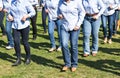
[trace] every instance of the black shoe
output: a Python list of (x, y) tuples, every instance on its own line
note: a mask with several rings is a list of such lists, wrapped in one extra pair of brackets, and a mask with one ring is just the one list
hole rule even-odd
[(37, 36), (38, 35), (33, 35), (33, 40), (36, 40)]
[(26, 59), (25, 63), (26, 65), (30, 64), (31, 60), (30, 62), (30, 59)]
[(16, 60), (16, 62), (11, 66), (17, 66), (21, 64), (21, 60), (20, 59)]

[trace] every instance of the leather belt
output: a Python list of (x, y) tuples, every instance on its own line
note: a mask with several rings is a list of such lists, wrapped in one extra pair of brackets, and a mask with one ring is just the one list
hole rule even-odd
[(87, 13), (86, 12), (86, 16), (94, 16), (98, 14), (98, 13), (91, 14)]

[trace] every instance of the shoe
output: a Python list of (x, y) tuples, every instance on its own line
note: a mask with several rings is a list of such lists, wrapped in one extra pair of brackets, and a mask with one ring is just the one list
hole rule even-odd
[(109, 38), (108, 43), (111, 44), (112, 42), (111, 38), (110, 40)]
[(72, 67), (71, 70), (73, 72), (75, 72), (77, 68), (76, 67)]
[(37, 36), (35, 33), (33, 36), (33, 40), (36, 40)]
[(98, 54), (96, 53), (92, 53), (92, 56), (96, 56)]
[(21, 64), (21, 60), (19, 59), (15, 60), (17, 61), (11, 66), (17, 66)]
[(62, 72), (66, 72), (69, 68), (70, 67), (64, 66), (61, 71)]
[(107, 38), (104, 38), (104, 43), (107, 43)]
[(60, 46), (57, 50), (57, 51), (61, 52), (62, 51)]
[(9, 49), (8, 50), (15, 48), (9, 45), (5, 47), (7, 48), (5, 49)]
[(56, 48), (51, 48), (50, 47), (49, 52), (52, 52), (56, 50)]
[(85, 57), (89, 56), (89, 54), (83, 54), (84, 58)]
[(30, 64), (31, 60), (30, 62), (30, 59), (27, 59), (25, 62), (26, 65)]

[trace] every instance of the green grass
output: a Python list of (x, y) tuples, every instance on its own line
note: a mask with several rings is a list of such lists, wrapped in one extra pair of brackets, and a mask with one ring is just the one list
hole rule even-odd
[[(6, 50), (5, 47), (7, 43), (7, 41), (6, 37), (4, 38), (1, 37), (0, 40), (0, 78), (120, 78), (120, 31), (118, 31), (118, 33), (117, 37), (113, 37), (113, 43), (111, 44), (104, 44), (102, 43), (103, 41), (102, 29), (100, 29), (99, 48), (99, 52), (97, 56), (95, 57), (91, 56), (84, 58), (86, 57), (82, 57), (83, 51), (82, 45), (83, 45), (82, 37), (82, 33), (80, 33), (79, 40), (79, 52), (78, 57), (79, 55), (78, 67), (76, 72), (72, 72), (69, 70), (66, 72), (60, 72), (60, 68), (61, 69), (63, 64), (64, 64), (62, 57), (62, 53), (61, 52), (57, 52), (49, 53), (48, 50), (50, 47), (50, 43), (49, 39), (48, 34), (44, 35), (42, 34), (43, 32), (43, 28), (41, 24), (41, 15), (39, 11), (37, 22), (38, 31), (38, 35), (37, 40), (33, 41), (32, 38), (32, 30), (30, 33), (30, 37), (29, 42), (31, 46), (31, 55), (32, 61), (30, 65), (24, 65), (24, 61), (25, 53), (23, 46), (24, 45), (21, 45), (22, 51), (22, 63), (20, 66), (14, 67), (11, 66), (14, 61), (15, 63), (15, 60), (16, 58), (14, 49), (10, 50)], [(55, 36), (56, 42), (58, 45), (57, 38), (58, 40), (56, 31), (55, 30)]]

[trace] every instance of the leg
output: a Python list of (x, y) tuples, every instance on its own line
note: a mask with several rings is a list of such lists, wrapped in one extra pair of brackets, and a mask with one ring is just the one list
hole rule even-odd
[(29, 27), (26, 28), (21, 30), (22, 41), (25, 49), (26, 55), (26, 60), (25, 64), (29, 64), (30, 62), (30, 47), (28, 42), (29, 36), (29, 29), (30, 31)]
[(85, 19), (83, 23), (83, 50), (85, 55), (89, 55), (90, 53), (90, 45), (89, 42), (91, 41), (89, 41), (91, 33), (91, 23), (87, 20)]
[(31, 21), (33, 33), (33, 40), (36, 40), (37, 36), (37, 28), (36, 24), (37, 16), (37, 8), (35, 6), (34, 8), (36, 12), (36, 15), (31, 18)]
[(15, 29), (13, 29), (13, 34), (14, 42), (15, 46), (14, 46), (17, 58), (16, 62), (12, 65), (14, 66), (18, 66), (17, 65), (21, 64), (21, 55), (20, 42), (20, 31)]

